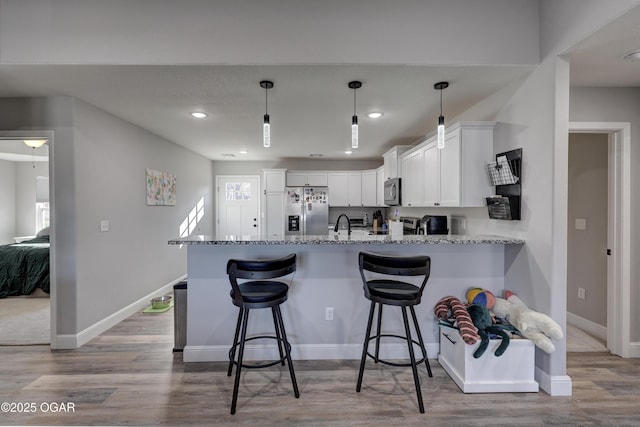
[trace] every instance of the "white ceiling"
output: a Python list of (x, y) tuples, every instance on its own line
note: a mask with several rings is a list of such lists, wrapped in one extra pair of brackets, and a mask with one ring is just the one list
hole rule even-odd
[[(525, 78), (534, 66), (421, 66), (395, 65), (34, 65), (1, 65), (0, 70), (0, 96), (37, 96), (60, 95), (74, 96), (213, 160), (268, 160), (306, 158), (313, 153), (321, 154), (327, 159), (375, 159), (396, 144), (410, 144), (434, 131), (440, 111), (440, 93), (433, 88), (434, 83), (445, 80), (450, 82), (450, 87), (442, 92), (444, 116), (451, 119), (500, 89)], [(621, 59), (624, 54), (640, 48), (640, 6), (568, 51), (571, 63), (571, 81), (573, 86), (607, 86), (640, 87), (640, 62), (630, 63)], [(353, 112), (353, 91), (346, 86), (350, 80), (362, 80), (363, 86), (357, 92), (357, 112), (360, 123), (360, 147), (348, 158), (343, 152), (350, 147), (350, 123)], [(264, 150), (261, 139), (262, 119), (265, 109), (265, 93), (258, 83), (266, 79), (276, 83), (269, 93), (268, 107), (272, 126), (272, 147)], [(210, 117), (196, 121), (187, 114), (196, 110), (206, 111)], [(385, 115), (376, 121), (365, 116), (370, 111), (382, 111)]]
[(0, 160), (4, 160), (18, 162), (47, 162), (49, 157), (48, 144), (38, 148), (32, 148), (25, 145), (23, 140), (5, 139), (0, 138)]

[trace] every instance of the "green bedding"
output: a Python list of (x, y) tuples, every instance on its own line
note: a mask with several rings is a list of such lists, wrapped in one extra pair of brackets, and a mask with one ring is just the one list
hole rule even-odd
[(0, 299), (9, 296), (27, 295), (33, 292), (36, 288), (40, 288), (48, 294), (50, 290), (49, 283), (49, 255), (50, 249), (49, 236), (43, 236), (30, 240), (15, 244), (0, 246)]

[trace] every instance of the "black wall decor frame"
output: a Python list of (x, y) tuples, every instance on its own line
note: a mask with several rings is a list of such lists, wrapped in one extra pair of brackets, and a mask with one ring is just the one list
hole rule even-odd
[[(491, 219), (514, 220), (521, 220), (521, 188), (522, 166), (522, 148), (496, 154), (496, 161), (489, 164), (488, 169), (492, 183), (495, 187), (495, 196), (486, 198), (489, 215)], [(499, 161), (504, 158), (506, 158), (506, 161)]]

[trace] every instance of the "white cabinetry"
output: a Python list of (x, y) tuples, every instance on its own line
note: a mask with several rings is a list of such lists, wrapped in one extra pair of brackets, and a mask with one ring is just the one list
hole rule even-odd
[(387, 179), (400, 177), (402, 176), (401, 159), (401, 155), (411, 148), (413, 146), (396, 146), (383, 154), (384, 164), (384, 178), (385, 182)]
[(361, 198), (361, 202), (362, 206), (371, 206), (369, 207), (377, 206), (377, 179), (376, 170), (366, 170), (362, 171), (361, 190), (362, 188)]
[(329, 204), (331, 207), (336, 206), (348, 206), (348, 177), (346, 172), (327, 172), (328, 179), (329, 197)]
[(402, 197), (401, 201), (403, 206), (415, 207), (416, 206), (421, 206), (422, 202), (422, 197), (424, 182), (422, 164), (423, 150), (417, 150), (403, 156), (401, 160), (401, 166), (403, 171), (401, 189), (402, 193)]
[(381, 207), (385, 206), (384, 201), (384, 183), (385, 179), (384, 170), (384, 166), (380, 166), (380, 167), (376, 169), (376, 206)]
[(362, 172), (358, 171), (359, 172), (348, 172), (347, 175), (348, 182), (347, 183), (347, 206), (362, 206)]
[(285, 197), (284, 193), (285, 183), (285, 169), (263, 169), (264, 185), (264, 205), (263, 214), (264, 233), (267, 237), (276, 235), (280, 236), (284, 236), (284, 205)]
[(264, 188), (267, 193), (272, 192), (284, 192), (285, 182), (285, 169), (263, 169), (264, 183), (265, 183)]
[(329, 193), (329, 204), (333, 207), (338, 206), (343, 207), (354, 206), (376, 206), (377, 200), (376, 170), (368, 170), (366, 171), (351, 171), (329, 172), (327, 174)]
[[(486, 207), (485, 197), (493, 193), (485, 165), (493, 159), (493, 135), (495, 122), (461, 122), (453, 125), (448, 129), (445, 138), (445, 148), (438, 150), (435, 137), (428, 139), (401, 157), (403, 185), (403, 206), (438, 206), (461, 207)], [(415, 167), (417, 160), (414, 158), (419, 158), (419, 167)]]
[(315, 171), (288, 171), (286, 174), (286, 180), (287, 186), (328, 186), (327, 176), (327, 172)]

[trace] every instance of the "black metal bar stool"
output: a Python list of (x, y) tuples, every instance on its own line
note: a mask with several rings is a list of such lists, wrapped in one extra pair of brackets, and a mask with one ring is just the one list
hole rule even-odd
[[(290, 254), (283, 258), (266, 260), (244, 260), (230, 259), (227, 264), (227, 272), (232, 288), (230, 294), (234, 305), (240, 308), (232, 347), (229, 352), (229, 361), (228, 375), (230, 377), (235, 364), (236, 370), (231, 408), (231, 414), (235, 413), (241, 373), (241, 368), (263, 368), (287, 362), (293, 386), (295, 398), (300, 397), (290, 353), (291, 347), (287, 339), (279, 305), (287, 301), (289, 285), (281, 281), (269, 280), (289, 275), (296, 271), (296, 254)], [(243, 358), (246, 341), (265, 338), (277, 340), (280, 359), (259, 364), (243, 364)], [(259, 309), (271, 307), (275, 329), (275, 336), (264, 335), (247, 338), (247, 326), (250, 309)], [(238, 279), (249, 279), (239, 284)], [(238, 349), (238, 356), (236, 361), (236, 349)]]
[[(370, 300), (371, 304), (363, 348), (356, 391), (360, 393), (365, 365), (367, 356), (371, 357), (374, 361), (394, 366), (412, 366), (414, 380), (420, 412), (425, 413), (417, 367), (421, 363), (425, 363), (429, 377), (433, 376), (415, 312), (414, 307), (420, 303), (422, 294), (429, 277), (431, 261), (429, 256), (410, 256), (406, 257), (381, 255), (365, 252), (359, 252), (359, 268), (363, 283), (365, 297)], [(400, 363), (383, 360), (379, 356), (380, 341), (381, 337), (392, 337), (407, 340), (410, 363)], [(384, 305), (397, 306), (401, 307), (404, 324), (405, 336), (381, 333), (382, 311)], [(413, 284), (397, 280), (388, 276), (424, 276), (420, 287)], [(409, 307), (417, 337), (417, 341), (412, 338), (407, 313), (407, 307)], [(378, 305), (377, 331), (374, 336), (370, 334), (376, 305)], [(422, 358), (416, 361), (413, 344), (418, 344), (422, 352)], [(368, 351), (369, 343), (374, 338), (376, 342), (374, 355)]]

